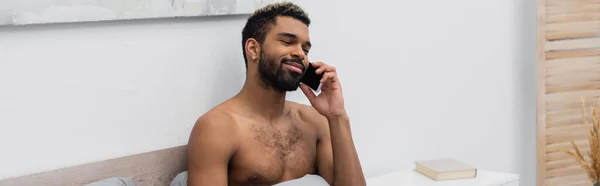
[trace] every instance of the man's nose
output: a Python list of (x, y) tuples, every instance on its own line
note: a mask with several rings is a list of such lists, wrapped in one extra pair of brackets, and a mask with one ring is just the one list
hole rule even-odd
[(302, 47), (303, 46), (297, 46), (294, 51), (293, 51), (291, 55), (292, 55), (292, 57), (296, 58), (303, 61), (306, 57), (306, 55)]

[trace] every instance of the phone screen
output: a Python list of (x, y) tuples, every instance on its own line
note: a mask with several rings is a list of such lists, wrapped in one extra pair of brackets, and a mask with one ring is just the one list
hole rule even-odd
[(303, 78), (301, 82), (305, 84), (315, 91), (318, 91), (319, 88), (321, 83), (320, 82), (323, 76), (323, 74), (316, 74), (316, 68), (313, 67), (311, 62), (309, 64)]

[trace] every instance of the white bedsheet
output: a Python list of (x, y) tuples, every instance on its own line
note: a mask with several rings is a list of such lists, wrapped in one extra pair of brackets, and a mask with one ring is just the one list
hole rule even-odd
[(325, 179), (318, 175), (317, 175), (308, 174), (303, 177), (297, 179), (291, 180), (274, 185), (276, 186), (329, 186)]

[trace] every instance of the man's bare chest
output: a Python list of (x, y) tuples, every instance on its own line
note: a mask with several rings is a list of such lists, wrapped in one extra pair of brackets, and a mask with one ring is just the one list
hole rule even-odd
[(257, 185), (264, 184), (268, 185), (277, 183), (283, 181), (298, 178), (316, 172), (317, 138), (316, 132), (305, 126), (300, 123), (288, 123), (277, 126), (273, 126), (257, 124), (252, 124), (242, 132), (240, 138), (239, 148), (230, 162), (230, 181), (239, 183), (239, 185)]

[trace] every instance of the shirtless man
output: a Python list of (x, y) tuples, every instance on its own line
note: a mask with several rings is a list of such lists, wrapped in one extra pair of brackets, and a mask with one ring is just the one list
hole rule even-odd
[[(271, 185), (302, 177), (308, 174), (316, 174), (324, 178), (332, 186), (345, 186), (366, 185), (361, 166), (352, 140), (349, 118), (345, 110), (341, 86), (334, 67), (321, 62), (313, 62), (317, 74), (323, 73), (321, 93), (317, 95), (307, 86), (299, 83), (303, 73), (309, 64), (308, 55), (311, 46), (308, 27), (310, 20), (302, 9), (291, 3), (279, 3), (269, 5), (256, 11), (249, 19), (243, 30), (243, 52), (247, 68), (245, 84), (238, 94), (215, 107), (200, 117), (192, 130), (188, 145), (188, 186)], [(303, 105), (285, 100), (286, 91), (296, 91), (299, 86), (312, 105)]]

